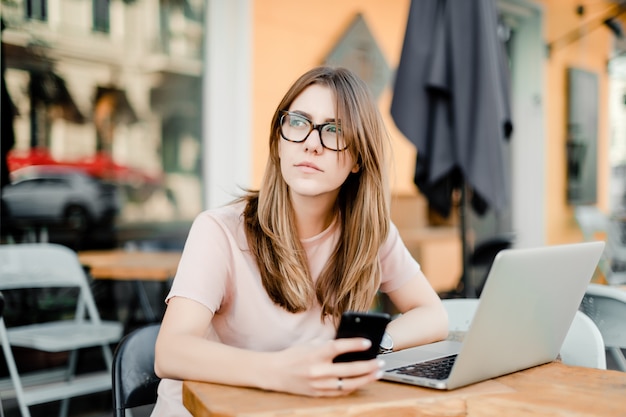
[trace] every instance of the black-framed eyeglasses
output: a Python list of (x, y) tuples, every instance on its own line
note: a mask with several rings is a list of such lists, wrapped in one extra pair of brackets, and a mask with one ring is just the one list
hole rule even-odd
[(325, 148), (334, 151), (342, 151), (347, 149), (346, 143), (338, 123), (334, 122), (315, 124), (304, 116), (300, 114), (283, 110), (280, 120), (280, 133), (283, 139), (291, 142), (300, 143), (305, 141), (313, 130), (317, 130), (319, 134), (321, 144)]

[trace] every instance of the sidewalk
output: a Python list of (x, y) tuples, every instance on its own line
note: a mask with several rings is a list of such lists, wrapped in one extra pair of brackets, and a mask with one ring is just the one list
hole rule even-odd
[[(70, 407), (68, 417), (113, 417), (112, 401), (110, 392), (105, 392), (101, 393), (70, 399)], [(53, 402), (29, 407), (32, 417), (46, 417), (58, 415), (60, 402)], [(5, 417), (21, 417), (17, 403), (14, 399), (9, 399), (2, 402)], [(153, 407), (151, 406), (138, 407), (132, 410), (133, 417), (149, 417)]]

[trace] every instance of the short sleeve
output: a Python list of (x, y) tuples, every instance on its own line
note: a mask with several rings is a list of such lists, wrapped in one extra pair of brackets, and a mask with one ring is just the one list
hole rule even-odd
[(379, 257), (381, 264), (382, 273), (380, 290), (383, 292), (390, 292), (399, 288), (407, 281), (416, 275), (420, 270), (420, 265), (413, 257), (406, 247), (399, 234), (397, 227), (390, 221), (389, 233), (385, 242), (379, 251)]
[(186, 241), (177, 272), (166, 300), (176, 296), (184, 297), (197, 301), (216, 313), (229, 294), (229, 285), (233, 259), (233, 248), (236, 244), (233, 237), (220, 221), (208, 212), (204, 212), (197, 216), (192, 225)]

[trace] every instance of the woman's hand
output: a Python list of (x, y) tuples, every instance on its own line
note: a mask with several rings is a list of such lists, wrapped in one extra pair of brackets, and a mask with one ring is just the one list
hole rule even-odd
[(345, 338), (332, 340), (319, 345), (309, 345), (295, 346), (280, 352), (270, 353), (272, 359), (268, 362), (269, 368), (267, 375), (271, 375), (266, 381), (266, 389), (316, 397), (327, 396), (340, 396), (349, 394), (371, 382), (381, 378), (384, 362), (379, 359), (364, 361), (333, 363), (333, 359), (340, 354), (348, 352), (367, 350), (372, 342), (363, 338)]

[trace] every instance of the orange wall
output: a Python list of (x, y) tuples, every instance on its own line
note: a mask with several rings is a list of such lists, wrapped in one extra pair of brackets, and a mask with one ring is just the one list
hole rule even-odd
[[(410, 0), (318, 0), (313, 3), (302, 1), (256, 0), (254, 4), (253, 19), (253, 118), (252, 185), (259, 186), (267, 156), (267, 135), (272, 113), (283, 94), (294, 79), (310, 67), (320, 64), (343, 34), (357, 13), (362, 14), (392, 70), (396, 68), (399, 61)], [(598, 207), (608, 208), (608, 82), (607, 65), (613, 35), (602, 26), (590, 32), (579, 41), (554, 51), (546, 58), (545, 67), (545, 147), (547, 168), (546, 189), (547, 243), (551, 244), (583, 240), (573, 217), (572, 207), (567, 204), (565, 196), (566, 184), (566, 69), (573, 66), (595, 72), (599, 78), (598, 187)], [(611, 3), (607, 1), (581, 2), (577, 0), (537, 0), (543, 7), (544, 39), (549, 43), (608, 9)], [(379, 98), (380, 108), (392, 137), (395, 163), (392, 169), (392, 190), (397, 194), (415, 194), (417, 190), (412, 181), (416, 153), (412, 145), (398, 132), (389, 115), (392, 83)], [(578, 4), (587, 5), (584, 17), (576, 16), (575, 9)]]
[[(598, 137), (597, 151), (598, 183), (598, 207), (606, 209), (608, 205), (609, 140), (608, 81), (607, 63), (609, 58), (613, 34), (605, 27), (599, 27), (590, 31), (579, 40), (568, 45), (552, 51), (546, 59), (546, 71), (545, 86), (546, 96), (545, 130), (546, 134), (547, 190), (547, 243), (552, 244), (579, 241), (583, 238), (573, 217), (572, 206), (568, 205), (565, 198), (566, 182), (566, 150), (565, 143), (567, 132), (566, 71), (568, 67), (574, 67), (597, 73), (599, 82)], [(553, 41), (575, 29), (593, 21), (611, 7), (608, 1), (582, 2), (575, 0), (544, 0), (544, 32), (547, 43)], [(576, 14), (576, 7), (579, 3), (586, 6), (585, 14), (581, 17)]]
[[(274, 0), (258, 0), (254, 3), (253, 20), (253, 115), (254, 119), (252, 161), (252, 186), (258, 186), (264, 171), (268, 151), (267, 144), (269, 127), (273, 111), (291, 83), (302, 73), (314, 66), (321, 64), (347, 29), (356, 15), (361, 13), (391, 69), (395, 70), (399, 62), (410, 0), (318, 0), (314, 2)], [(393, 141), (395, 165), (392, 169), (392, 187), (395, 193), (416, 193), (416, 188), (412, 182), (416, 152), (413, 146), (398, 132), (389, 115), (392, 85), (391, 81), (378, 100)]]

